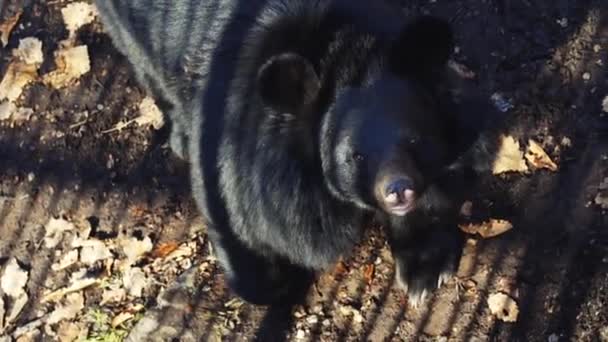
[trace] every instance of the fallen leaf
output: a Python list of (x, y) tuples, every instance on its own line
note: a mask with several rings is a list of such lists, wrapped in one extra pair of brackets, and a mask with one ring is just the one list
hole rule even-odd
[(42, 334), (40, 330), (38, 329), (34, 329), (29, 331), (28, 331), (23, 334), (17, 338), (16, 338), (15, 342), (36, 342), (41, 340)]
[(75, 227), (73, 224), (64, 219), (60, 218), (59, 219), (51, 218), (45, 227), (45, 232), (44, 243), (47, 248), (53, 248), (57, 246), (63, 237), (64, 232), (74, 231)]
[(60, 271), (69, 267), (73, 265), (78, 261), (78, 257), (79, 255), (78, 250), (74, 249), (63, 255), (59, 262), (55, 263), (51, 265), (51, 269), (54, 271)]
[(29, 299), (27, 293), (23, 290), (14, 300), (11, 308), (8, 312), (8, 314), (5, 320), (6, 324), (14, 322), (22, 311)]
[(493, 165), (493, 174), (497, 175), (506, 172), (525, 172), (529, 170), (524, 159), (524, 154), (520, 149), (519, 141), (510, 136), (502, 135), (500, 147)]
[(360, 323), (363, 321), (363, 317), (359, 310), (355, 309), (353, 306), (349, 305), (341, 305), (340, 307), (340, 311), (342, 315), (348, 317), (352, 315), (353, 322)]
[(177, 250), (179, 246), (177, 242), (173, 241), (168, 242), (160, 244), (153, 250), (151, 254), (152, 258), (163, 258), (167, 256), (173, 252), (173, 251)]
[(9, 297), (16, 298), (22, 295), (25, 287), (29, 278), (28, 272), (26, 270), (22, 269), (15, 258), (10, 258), (6, 266), (1, 279), (0, 280), (0, 286), (4, 293)]
[(5, 307), (5, 303), (3, 298), (4, 297), (0, 295), (0, 332), (2, 332), (5, 326), (4, 321), (6, 311)]
[(375, 268), (373, 264), (369, 264), (364, 267), (363, 274), (367, 284), (371, 284), (372, 283), (374, 274)]
[(124, 311), (126, 312), (122, 312), (117, 315), (112, 319), (111, 324), (112, 328), (115, 328), (126, 322), (134, 317), (134, 314), (129, 312)]
[[(114, 257), (110, 250), (103, 241), (95, 239), (90, 239), (83, 242), (81, 251), (80, 256), (80, 261), (87, 265), (91, 265), (101, 260), (108, 259)], [(72, 247), (77, 247), (76, 245)]]
[(345, 275), (348, 271), (348, 269), (345, 263), (341, 260), (336, 264), (336, 266), (334, 270), (334, 275), (339, 277)]
[(13, 102), (7, 101), (3, 101), (5, 102), (0, 103), (0, 121), (5, 120), (11, 119), (11, 121), (15, 122), (19, 122), (28, 121), (34, 112), (31, 108), (21, 107), (17, 107)]
[(603, 194), (602, 192), (598, 192), (594, 200), (595, 204), (599, 206), (603, 209), (608, 209), (608, 194)]
[(90, 63), (87, 45), (80, 45), (80, 46), (64, 48), (55, 52), (55, 63), (57, 68), (53, 71), (43, 76), (43, 80), (45, 83), (56, 88), (62, 88), (68, 86), (90, 70)]
[(46, 318), (46, 316), (44, 316), (37, 319), (35, 319), (23, 325), (18, 327), (13, 331), (12, 336), (15, 340), (22, 336), (30, 333), (37, 330), (42, 326)]
[(42, 51), (42, 42), (38, 38), (32, 37), (25, 37), (27, 38), (20, 39), (18, 47), (12, 51), (13, 56), (19, 61), (25, 64), (38, 66), (42, 64), (44, 60), (44, 55)]
[(89, 4), (84, 2), (75, 2), (67, 5), (61, 9), (61, 11), (66, 28), (69, 32), (70, 37), (74, 36), (76, 31), (81, 27), (87, 24), (92, 22), (95, 18), (97, 14), (97, 10), (94, 5)]
[(84, 330), (81, 324), (63, 320), (59, 325), (57, 331), (57, 340), (63, 342), (70, 342), (78, 340), (85, 340), (86, 336), (82, 336)]
[(12, 16), (7, 19), (2, 23), (0, 23), (0, 42), (2, 43), (2, 47), (6, 47), (8, 43), (12, 30), (19, 20), (22, 13), (22, 11), (20, 10)]
[(102, 298), (100, 304), (102, 306), (108, 303), (118, 303), (124, 301), (126, 297), (126, 289), (122, 288), (121, 284), (111, 284), (102, 294)]
[(65, 319), (71, 319), (77, 316), (77, 315), (84, 307), (84, 297), (82, 293), (78, 292), (68, 294), (60, 304), (56, 306), (55, 310), (49, 314), (49, 316), (46, 323), (51, 325), (59, 322)]
[(516, 322), (518, 318), (519, 311), (518, 306), (515, 300), (503, 293), (496, 293), (489, 296), (487, 302), (490, 309), (491, 313), (499, 319), (505, 322)]
[(43, 63), (42, 43), (39, 39), (32, 37), (28, 37), (20, 40), (17, 48), (12, 51), (13, 57), (4, 73), (4, 77), (0, 83), (0, 101), (7, 100), (13, 103), (21, 94), (25, 86), (36, 79), (38, 75), (38, 67)]
[(168, 260), (180, 258), (184, 258), (191, 257), (194, 253), (194, 248), (188, 244), (182, 244), (175, 250), (168, 254), (165, 258), (165, 260)]
[(126, 290), (130, 296), (135, 297), (141, 297), (144, 289), (148, 286), (149, 281), (147, 277), (141, 268), (137, 267), (129, 267), (123, 274), (123, 285)]
[(162, 128), (164, 124), (164, 119), (163, 114), (160, 110), (155, 103), (154, 99), (150, 97), (145, 97), (139, 105), (139, 116), (134, 119), (137, 124), (141, 126), (147, 125), (151, 125), (156, 130)]
[(558, 170), (557, 166), (539, 144), (533, 140), (530, 139), (528, 142), (528, 147), (526, 151), (525, 156), (526, 160), (534, 167), (538, 169), (546, 168), (554, 172)]
[(513, 225), (509, 221), (498, 219), (491, 219), (485, 222), (479, 223), (459, 224), (459, 228), (464, 232), (470, 234), (478, 234), (484, 238), (489, 238), (497, 236), (506, 232), (512, 229)]
[(123, 267), (127, 267), (131, 265), (137, 261), (141, 257), (152, 250), (153, 246), (152, 242), (149, 236), (143, 238), (145, 239), (140, 240), (134, 237), (124, 238), (124, 237), (119, 239), (119, 244), (122, 248), (123, 252), (126, 256), (126, 260), (123, 261)]

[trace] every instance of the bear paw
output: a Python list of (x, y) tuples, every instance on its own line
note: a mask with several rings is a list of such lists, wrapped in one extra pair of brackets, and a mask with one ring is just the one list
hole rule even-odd
[(456, 271), (460, 257), (460, 253), (457, 248), (442, 246), (435, 246), (423, 245), (421, 246), (413, 247), (403, 251), (398, 251), (395, 256), (396, 262), (395, 279), (399, 287), (403, 289), (408, 295), (408, 303), (415, 308), (422, 304), (433, 291), (449, 281)]

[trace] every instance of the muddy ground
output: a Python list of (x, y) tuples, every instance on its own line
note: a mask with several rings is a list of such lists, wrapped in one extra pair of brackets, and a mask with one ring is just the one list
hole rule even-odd
[[(539, 142), (559, 166), (560, 170), (482, 177), (475, 188), (474, 215), (508, 219), (516, 228), (494, 239), (469, 238), (458, 275), (418, 309), (409, 308), (402, 294), (392, 287), (392, 260), (379, 229), (373, 229), (355, 255), (331, 272), (321, 275), (305, 306), (266, 309), (235, 302), (223, 284), (222, 276), (207, 248), (205, 232), (188, 189), (188, 165), (175, 158), (164, 144), (162, 134), (148, 127), (133, 125), (119, 131), (103, 133), (123, 120), (134, 117), (145, 92), (137, 84), (125, 59), (116, 52), (98, 21), (80, 28), (77, 43), (87, 44), (92, 68), (73, 85), (59, 90), (34, 81), (17, 100), (18, 106), (33, 108), (35, 113), (25, 122), (0, 121), (0, 260), (4, 265), (13, 257), (30, 273), (26, 288), (29, 300), (15, 322), (8, 325), (4, 337), (16, 338), (15, 329), (38, 320), (57, 305), (40, 300), (47, 291), (66, 285), (73, 267), (55, 273), (50, 267), (66, 251), (42, 246), (45, 226), (51, 218), (62, 218), (78, 225), (94, 225), (93, 234), (103, 241), (119, 234), (150, 237), (155, 247), (194, 241), (201, 249), (187, 261), (192, 265), (167, 272), (137, 298), (128, 297), (122, 302), (100, 305), (101, 285), (84, 289), (85, 307), (71, 318), (85, 339), (101, 341), (130, 340), (223, 340), (276, 339), (336, 341), (340, 340), (471, 341), (608, 341), (608, 215), (594, 202), (602, 182), (608, 175), (608, 114), (602, 111), (602, 101), (608, 94), (608, 2), (601, 0), (461, 0), (443, 1), (401, 0), (408, 13), (432, 13), (452, 18), (457, 34), (456, 60), (472, 70), (487, 96), (499, 91), (514, 104), (504, 131), (524, 142), (531, 138)], [(42, 75), (55, 67), (52, 57), (59, 41), (68, 36), (59, 10), (68, 2), (3, 0), (1, 20), (5, 20), (21, 7), (25, 9), (5, 48), (0, 51), (0, 76), (6, 72), (12, 51), (21, 38), (33, 36), (42, 41), (45, 61), (38, 72)], [(498, 292), (507, 294), (517, 302), (519, 314), (515, 322), (503, 322), (491, 314), (486, 298)], [(53, 340), (59, 324), (44, 324), (30, 329), (20, 340)], [(136, 316), (114, 328), (106, 321), (134, 303), (142, 304)], [(89, 271), (101, 277), (105, 272), (94, 265)]]

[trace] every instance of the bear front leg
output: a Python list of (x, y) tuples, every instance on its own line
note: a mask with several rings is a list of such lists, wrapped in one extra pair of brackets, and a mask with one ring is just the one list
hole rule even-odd
[(395, 262), (395, 279), (397, 283), (408, 295), (408, 301), (414, 308), (421, 304), (431, 292), (445, 283), (452, 277), (458, 266), (462, 251), (463, 237), (457, 227), (455, 219), (451, 219), (449, 215), (435, 216), (420, 210), (411, 213), (405, 217), (395, 217), (390, 220), (389, 235), (391, 248)]
[(234, 293), (249, 303), (260, 305), (269, 305), (301, 302), (305, 297), (314, 280), (314, 271), (296, 265), (266, 249), (256, 251), (247, 246), (242, 242), (231, 232), (227, 229), (217, 230), (214, 226), (209, 226), (208, 230), (214, 253), (222, 268), (229, 286)]

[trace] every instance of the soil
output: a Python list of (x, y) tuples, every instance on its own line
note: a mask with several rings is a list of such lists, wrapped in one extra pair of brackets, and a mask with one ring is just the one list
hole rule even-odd
[[(451, 18), (457, 32), (457, 47), (454, 59), (475, 72), (478, 84), (488, 97), (498, 92), (514, 104), (504, 131), (523, 142), (535, 138), (559, 165), (558, 172), (540, 170), (525, 174), (482, 177), (476, 186), (473, 216), (503, 218), (513, 222), (515, 229), (492, 239), (468, 238), (458, 274), (418, 308), (410, 307), (400, 290), (393, 288), (393, 263), (380, 229), (374, 226), (354, 256), (320, 276), (305, 305), (265, 308), (236, 302), (224, 286), (221, 272), (206, 249), (193, 259), (195, 278), (189, 283), (177, 274), (139, 299), (145, 311), (126, 328), (132, 340), (226, 340), (273, 339), (337, 341), (365, 340), (446, 341), (608, 341), (608, 215), (594, 201), (608, 172), (608, 113), (602, 111), (602, 101), (608, 94), (608, 2), (601, 0), (549, 0), (475, 1), (397, 0), (409, 14), (429, 13)], [(34, 321), (48, 307), (39, 301), (44, 291), (67, 281), (67, 273), (54, 273), (49, 266), (61, 256), (61, 252), (40, 247), (45, 225), (52, 216), (80, 222), (94, 222), (106, 236), (121, 233), (151, 236), (155, 246), (196, 238), (206, 244), (204, 228), (189, 192), (188, 165), (174, 156), (165, 144), (163, 132), (135, 125), (105, 134), (119, 122), (135, 117), (145, 91), (138, 85), (126, 60), (115, 50), (98, 21), (80, 28), (77, 41), (88, 46), (92, 69), (71, 86), (58, 90), (34, 81), (18, 100), (18, 106), (34, 108), (34, 115), (26, 122), (0, 121), (0, 261), (14, 257), (29, 271), (28, 302), (12, 329)], [(59, 42), (68, 36), (59, 10), (68, 2), (43, 0), (1, 2), (0, 23), (21, 7), (24, 11), (5, 48), (0, 50), (0, 75), (4, 75), (12, 52), (21, 38), (33, 36), (42, 40), (45, 59), (39, 73), (54, 69), (53, 56)], [(505, 293), (516, 301), (520, 312), (515, 322), (503, 322), (491, 313), (486, 299), (494, 293)], [(86, 289), (86, 308), (113, 312), (113, 307), (99, 305), (99, 288)], [(189, 284), (182, 305), (160, 305), (159, 298), (168, 293), (167, 301), (178, 301), (181, 280)], [(37, 337), (49, 340), (46, 330)]]

